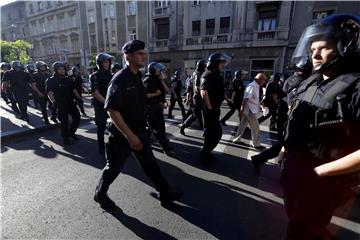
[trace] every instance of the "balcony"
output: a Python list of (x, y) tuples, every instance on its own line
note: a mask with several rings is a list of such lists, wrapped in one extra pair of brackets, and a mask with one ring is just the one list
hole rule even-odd
[(162, 7), (160, 8), (154, 8), (153, 14), (153, 18), (157, 18), (168, 17), (170, 16), (171, 12), (169, 7)]
[(258, 32), (255, 34), (256, 38), (256, 40), (262, 41), (266, 41), (273, 40), (276, 38), (276, 31), (261, 31), (263, 32)]
[(156, 40), (155, 43), (155, 47), (159, 48), (168, 47), (168, 43), (169, 41), (168, 39), (164, 39), (162, 40)]

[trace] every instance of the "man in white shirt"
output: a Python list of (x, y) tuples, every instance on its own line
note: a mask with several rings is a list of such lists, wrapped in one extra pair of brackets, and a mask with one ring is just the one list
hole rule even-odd
[(260, 95), (259, 97), (260, 87), (266, 84), (267, 78), (264, 73), (258, 73), (255, 78), (255, 80), (248, 85), (245, 90), (243, 104), (242, 102), (240, 113), (239, 111), (239, 116), (241, 119), (237, 132), (233, 141), (235, 143), (241, 143), (241, 138), (248, 124), (250, 125), (251, 133), (252, 134), (253, 146), (258, 149), (262, 149), (264, 148), (260, 143), (260, 131), (259, 127), (258, 116), (260, 112)]

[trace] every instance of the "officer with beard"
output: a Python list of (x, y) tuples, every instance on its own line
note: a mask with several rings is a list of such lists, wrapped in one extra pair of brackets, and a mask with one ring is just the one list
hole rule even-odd
[[(64, 62), (58, 61), (53, 63), (52, 67), (53, 71), (53, 75), (46, 81), (46, 90), (49, 97), (51, 101), (58, 109), (58, 117), (60, 121), (61, 125), (61, 134), (63, 138), (63, 143), (66, 145), (70, 145), (74, 143), (74, 140), (79, 140), (75, 133), (79, 125), (80, 121), (80, 114), (76, 106), (76, 99), (80, 99), (80, 96), (77, 91), (73, 82), (66, 74), (66, 67)], [(68, 115), (71, 115), (72, 121), (69, 128), (69, 120)]]

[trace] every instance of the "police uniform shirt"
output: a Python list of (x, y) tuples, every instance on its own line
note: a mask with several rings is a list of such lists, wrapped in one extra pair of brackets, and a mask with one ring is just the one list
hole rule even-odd
[(181, 78), (175, 77), (174, 76), (171, 82), (172, 89), (174, 90), (175, 94), (180, 95), (182, 86), (182, 83), (180, 79)]
[[(141, 73), (133, 74), (127, 65), (124, 68), (115, 74), (110, 83), (106, 97), (104, 108), (107, 109), (111, 109), (120, 112), (125, 122), (133, 132), (138, 133), (142, 133), (145, 129), (145, 101), (146, 97), (143, 85), (141, 78)], [(113, 135), (118, 136), (123, 136), (113, 123), (110, 124), (109, 130)]]
[[(313, 140), (313, 131), (310, 124), (314, 124), (316, 110), (322, 108), (316, 107), (322, 97), (328, 96), (331, 88), (337, 82), (341, 81), (339, 78), (333, 79), (322, 80), (322, 76), (317, 75), (313, 75), (303, 82), (303, 83), (298, 89), (298, 94), (292, 105), (292, 111), (290, 114), (285, 133), (285, 146), (289, 149), (297, 150), (299, 151), (307, 149), (309, 145)], [(346, 95), (346, 99), (345, 110), (350, 120), (360, 124), (360, 80), (358, 80), (348, 88), (344, 94)], [(318, 120), (321, 121), (326, 121), (339, 119), (337, 104), (336, 99), (331, 107), (325, 111), (321, 115)], [(310, 89), (314, 89), (314, 91), (309, 98)], [(338, 139), (331, 139), (334, 141), (338, 141)], [(307, 90), (303, 91), (306, 85)]]
[(206, 90), (208, 93), (209, 98), (211, 106), (216, 109), (220, 109), (222, 103), (224, 99), (224, 83), (219, 71), (210, 71), (208, 70), (202, 75), (201, 80), (200, 89), (202, 90)]
[(73, 79), (74, 83), (76, 89), (79, 94), (82, 94), (83, 90), (82, 83), (82, 78), (80, 74), (78, 75), (72, 75), (71, 78)]
[(165, 102), (165, 90), (160, 79), (158, 77), (151, 75), (147, 75), (143, 81), (144, 87), (146, 93), (154, 93), (158, 90), (162, 91), (160, 92), (162, 93), (158, 96), (150, 98), (147, 98), (147, 104), (155, 104), (161, 102)]
[[(105, 98), (107, 93), (108, 87), (112, 78), (112, 74), (108, 71), (104, 71), (100, 70), (95, 72), (90, 76), (91, 90), (93, 92), (97, 91)], [(97, 101), (94, 101), (98, 104), (101, 104)]]
[(46, 91), (48, 92), (52, 91), (54, 94), (55, 102), (64, 106), (68, 104), (73, 104), (74, 102), (74, 97), (73, 90), (75, 89), (75, 85), (73, 81), (68, 77), (66, 76), (62, 77), (55, 75), (56, 76), (51, 76), (46, 82)]
[(28, 89), (28, 87), (31, 82), (31, 78), (29, 73), (22, 71), (9, 70), (4, 73), (3, 80), (4, 82), (8, 82), (10, 85), (12, 90), (17, 91), (27, 91)]
[(40, 92), (45, 94), (46, 92), (46, 81), (50, 76), (49, 74), (45, 73), (36, 72), (33, 76), (32, 83), (35, 83), (36, 85), (36, 86)]
[(202, 73), (195, 70), (195, 72), (193, 74), (193, 84), (194, 96), (199, 96), (201, 95), (199, 91), (198, 90), (200, 87), (201, 83), (201, 79)]
[(239, 105), (243, 101), (244, 91), (244, 85), (242, 80), (240, 79), (234, 79), (233, 83), (232, 84), (232, 91), (235, 92), (235, 95), (233, 100), (234, 104)]

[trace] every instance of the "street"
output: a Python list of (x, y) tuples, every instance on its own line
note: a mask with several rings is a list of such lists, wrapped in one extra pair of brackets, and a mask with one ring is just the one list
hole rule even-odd
[[(283, 204), (279, 169), (273, 159), (262, 168), (259, 177), (255, 175), (249, 158), (258, 151), (250, 147), (233, 144), (231, 140), (237, 125), (237, 113), (227, 122), (228, 126), (224, 126), (222, 140), (215, 150), (218, 160), (208, 167), (203, 166), (199, 159), (199, 150), (202, 144), (202, 132), (194, 128), (186, 130), (186, 137), (179, 134), (180, 112), (176, 109), (176, 119), (166, 119), (166, 131), (177, 155), (174, 157), (166, 156), (160, 149), (159, 145), (153, 139), (153, 151), (165, 176), (173, 187), (184, 192), (183, 199), (168, 207), (162, 207), (152, 186), (133, 157), (129, 158), (122, 173), (110, 187), (109, 195), (116, 203), (118, 207), (114, 211), (106, 212), (93, 200), (94, 190), (106, 161), (97, 153), (96, 126), (90, 119), (83, 119), (78, 132), (80, 139), (75, 145), (63, 147), (59, 128), (54, 128), (3, 143), (1, 147), (2, 219), (2, 239), (9, 239), (136, 239), (282, 239), (285, 235), (287, 219)], [(342, 239), (359, 239), (360, 234), (359, 197), (346, 218), (341, 217), (342, 211), (333, 218), (331, 229), (341, 226), (338, 236)], [(261, 143), (268, 147), (275, 142), (275, 134), (268, 131), (268, 121), (261, 125)], [(229, 108), (223, 104), (222, 116)], [(249, 134), (247, 130), (245, 138), (249, 139)], [(88, 106), (87, 113), (92, 110)]]

